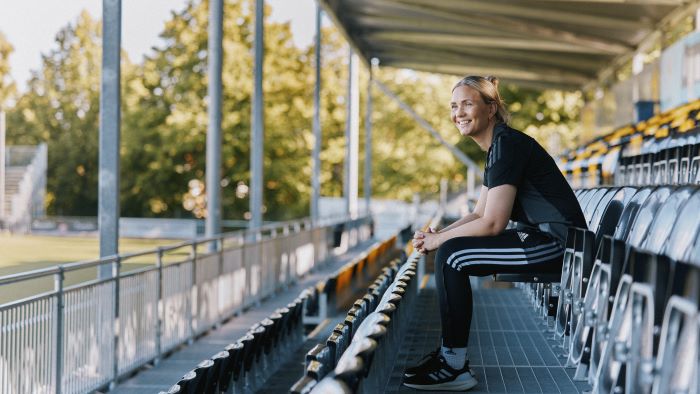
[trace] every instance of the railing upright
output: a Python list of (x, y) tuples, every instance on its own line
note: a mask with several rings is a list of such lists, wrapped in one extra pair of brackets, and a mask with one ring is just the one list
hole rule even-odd
[(112, 279), (114, 282), (113, 315), (114, 328), (113, 351), (113, 377), (109, 385), (110, 390), (114, 388), (117, 379), (119, 375), (119, 343), (121, 332), (121, 326), (119, 313), (120, 283), (121, 260), (120, 256), (117, 256), (112, 263)]
[(156, 346), (156, 357), (154, 360), (154, 365), (158, 365), (162, 357), (162, 341), (165, 302), (163, 299), (163, 264), (162, 260), (163, 256), (163, 251), (161, 247), (158, 247), (156, 257), (157, 275), (156, 298), (156, 309), (157, 313), (156, 320), (156, 336), (155, 340)]
[(63, 266), (59, 266), (58, 271), (54, 275), (54, 285), (56, 293), (56, 320), (56, 353), (55, 380), (56, 394), (62, 394), (62, 384), (63, 354), (64, 344), (63, 340), (64, 336), (64, 321), (63, 317), (64, 313), (64, 271)]
[(198, 291), (196, 270), (197, 266), (197, 249), (198, 243), (196, 241), (192, 243), (191, 252), (191, 261), (192, 265), (191, 270), (191, 276), (190, 297), (188, 297), (188, 306), (187, 310), (190, 329), (189, 336), (187, 342), (190, 346), (194, 342), (194, 338), (196, 334), (196, 324), (195, 320), (199, 312), (198, 307)]

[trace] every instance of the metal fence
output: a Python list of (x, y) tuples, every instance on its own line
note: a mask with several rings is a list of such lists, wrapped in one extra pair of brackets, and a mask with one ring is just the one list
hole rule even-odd
[[(54, 277), (54, 290), (0, 306), (0, 393), (85, 393), (104, 387), (149, 362), (157, 362), (165, 353), (214, 327), (235, 314), (292, 284), (296, 279), (324, 263), (334, 247), (334, 241), (341, 240), (343, 249), (371, 237), (371, 218), (312, 225), (309, 221), (292, 222), (251, 231), (227, 234), (212, 238), (205, 238), (145, 252), (59, 266), (0, 277), (0, 290), (10, 284), (25, 283), (44, 277)], [(80, 270), (93, 269), (103, 265), (111, 265), (113, 276), (64, 288), (66, 274)], [(121, 272), (128, 261), (147, 262), (143, 268)], [(340, 230), (343, 237), (333, 236)]]

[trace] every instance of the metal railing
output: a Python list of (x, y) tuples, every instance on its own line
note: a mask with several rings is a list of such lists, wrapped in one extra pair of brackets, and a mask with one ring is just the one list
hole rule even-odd
[[(296, 279), (323, 263), (332, 251), (335, 232), (342, 227), (343, 249), (370, 238), (371, 219), (366, 217), (342, 222), (333, 221), (314, 226), (307, 220), (291, 222), (195, 240), (143, 252), (113, 256), (97, 260), (74, 263), (0, 277), (0, 291), (13, 284), (28, 285), (37, 279), (54, 277), (53, 289), (27, 298), (0, 305), (0, 393), (10, 394), (30, 392), (85, 393), (113, 384), (121, 377), (150, 362), (158, 362), (165, 354), (181, 344), (193, 341), (198, 336), (236, 314), (294, 283)], [(112, 277), (66, 286), (66, 276), (105, 265), (112, 266)], [(140, 268), (127, 270), (134, 266), (131, 262), (140, 263)]]

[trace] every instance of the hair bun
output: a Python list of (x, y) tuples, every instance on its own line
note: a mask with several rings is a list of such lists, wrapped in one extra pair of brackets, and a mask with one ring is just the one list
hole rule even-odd
[(499, 82), (498, 78), (494, 76), (487, 76), (483, 78), (487, 80), (490, 82), (497, 88), (498, 88)]

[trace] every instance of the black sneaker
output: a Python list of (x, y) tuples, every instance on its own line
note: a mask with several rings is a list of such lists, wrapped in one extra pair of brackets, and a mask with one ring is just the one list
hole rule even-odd
[(408, 387), (420, 390), (464, 391), (475, 387), (478, 383), (469, 367), (468, 361), (464, 367), (458, 370), (450, 367), (442, 356), (438, 354), (437, 361), (429, 366), (431, 368), (426, 368), (420, 373), (410, 377), (405, 378), (403, 384)]
[(410, 377), (415, 375), (420, 374), (427, 370), (432, 370), (432, 366), (439, 363), (438, 357), (441, 349), (438, 345), (438, 348), (424, 356), (415, 366), (407, 367), (404, 371), (404, 377)]

